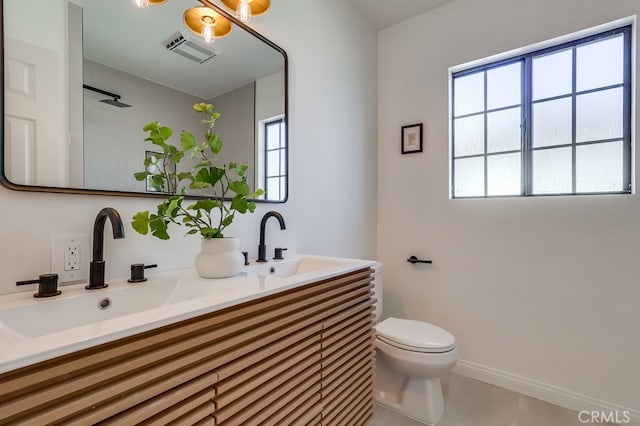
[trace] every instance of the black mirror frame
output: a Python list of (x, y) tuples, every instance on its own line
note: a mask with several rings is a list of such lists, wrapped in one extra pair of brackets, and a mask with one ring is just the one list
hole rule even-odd
[[(4, 158), (4, 114), (5, 108), (4, 85), (4, 1), (0, 0), (0, 35), (2, 42), (0, 46), (0, 86), (3, 96), (0, 106), (0, 115), (2, 119), (0, 126), (2, 133), (2, 142), (0, 152), (0, 185), (6, 188), (17, 191), (74, 194), (154, 198), (165, 198), (167, 194), (93, 189), (34, 186), (16, 184), (10, 181), (5, 175)], [(232, 15), (225, 10), (208, 0), (199, 0), (202, 4), (215, 10), (227, 18), (235, 25), (248, 32), (283, 55), (284, 63), (284, 116), (286, 149), (285, 156), (285, 168), (287, 175), (285, 182), (285, 197), (281, 200), (271, 200), (257, 199), (251, 200), (258, 203), (281, 204), (288, 202), (289, 192), (289, 128), (288, 124), (289, 114), (288, 102), (289, 94), (289, 76), (288, 57), (285, 50)], [(194, 199), (208, 198), (203, 196), (189, 195), (185, 198)], [(227, 196), (224, 200), (231, 200)]]

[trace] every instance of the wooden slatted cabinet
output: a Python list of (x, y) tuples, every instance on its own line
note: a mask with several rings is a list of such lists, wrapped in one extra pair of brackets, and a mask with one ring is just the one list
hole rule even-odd
[(5, 373), (0, 375), (0, 425), (97, 424), (129, 425), (200, 424), (231, 426), (238, 425), (366, 425), (373, 415), (373, 374), (374, 368), (372, 271), (367, 268), (157, 329)]

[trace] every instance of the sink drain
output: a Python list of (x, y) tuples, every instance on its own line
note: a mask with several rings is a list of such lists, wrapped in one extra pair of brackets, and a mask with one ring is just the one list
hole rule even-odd
[(107, 309), (111, 307), (112, 302), (110, 298), (107, 297), (100, 300), (97, 305), (99, 309), (103, 310)]

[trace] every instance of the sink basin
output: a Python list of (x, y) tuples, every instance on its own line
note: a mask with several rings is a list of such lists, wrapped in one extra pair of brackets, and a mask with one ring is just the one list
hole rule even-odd
[(287, 259), (270, 261), (265, 263), (256, 263), (245, 268), (243, 272), (246, 276), (257, 275), (279, 277), (289, 277), (302, 275), (345, 266), (348, 263), (349, 259), (332, 258), (311, 256), (297, 256)]
[[(145, 283), (129, 284), (124, 280), (111, 283), (109, 288), (99, 291), (83, 291), (83, 284), (76, 288), (62, 287), (64, 296), (55, 298), (35, 300), (31, 303), (0, 309), (0, 341), (14, 341), (48, 334), (71, 328), (99, 322), (190, 300), (210, 295), (214, 288), (197, 281), (182, 279), (176, 274), (170, 274)], [(214, 289), (219, 292), (224, 289)]]
[(126, 279), (108, 280), (109, 288), (90, 291), (84, 289), (84, 283), (62, 287), (62, 295), (47, 299), (34, 299), (29, 291), (0, 296), (0, 372), (16, 368), (53, 357), (184, 320), (331, 277), (374, 265), (372, 261), (354, 259), (288, 254), (288, 259), (250, 264), (236, 277), (217, 279), (203, 279), (192, 269), (174, 272), (149, 274), (147, 282), (134, 284), (128, 283)]

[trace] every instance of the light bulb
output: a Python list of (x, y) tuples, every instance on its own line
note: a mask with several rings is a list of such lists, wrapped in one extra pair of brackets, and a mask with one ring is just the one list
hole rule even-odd
[(239, 5), (238, 3), (237, 15), (238, 19), (243, 22), (249, 22), (252, 16), (250, 4), (252, 0), (240, 0)]
[(149, 0), (136, 0), (136, 6), (139, 8), (146, 8), (149, 4)]
[(202, 29), (202, 36), (207, 43), (213, 43), (215, 40), (215, 30), (214, 32), (215, 19), (209, 16), (203, 16), (202, 19), (203, 26)]

